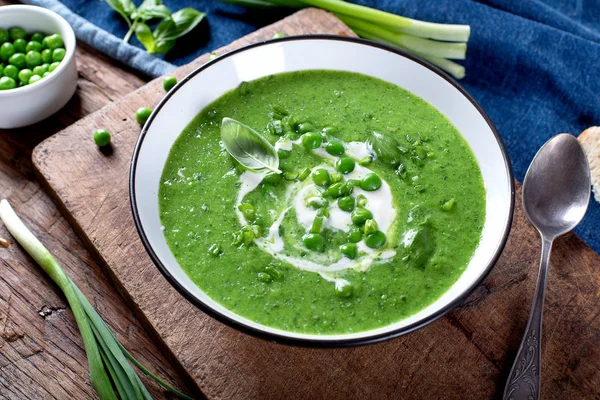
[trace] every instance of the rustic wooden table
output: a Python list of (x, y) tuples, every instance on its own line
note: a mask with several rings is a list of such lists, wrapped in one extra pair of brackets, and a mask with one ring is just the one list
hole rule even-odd
[[(396, 376), (381, 384), (375, 379), (370, 383), (379, 388), (392, 381), (393, 393), (413, 398), (488, 398), (501, 389), (523, 330), (533, 289), (540, 242), (532, 227), (526, 222), (521, 209), (517, 207), (512, 233), (503, 255), (493, 272), (462, 306), (427, 328), (382, 345), (388, 352), (380, 364), (381, 368), (392, 367)], [(143, 363), (195, 397), (202, 398), (193, 385), (185, 385), (186, 374), (177, 370), (178, 363), (170, 362), (121, 297), (102, 266), (95, 262), (36, 178), (31, 162), (32, 149), (41, 141), (78, 120), (144, 85), (147, 80), (79, 42), (77, 54), (79, 77), (77, 93), (63, 110), (42, 124), (15, 131), (0, 131), (0, 198), (7, 198), (29, 226), (62, 263), (67, 272), (85, 293), (125, 346)], [(83, 399), (96, 398), (88, 377), (87, 362), (76, 324), (59, 291), (17, 244), (0, 247), (0, 399)], [(598, 309), (600, 288), (600, 258), (572, 233), (557, 242), (552, 259), (554, 270), (550, 277), (545, 316), (544, 353), (545, 398), (582, 398), (599, 399), (600, 377), (600, 322)], [(206, 343), (208, 362), (192, 363), (190, 370), (197, 381), (211, 382), (207, 397), (227, 399), (252, 378), (251, 374), (270, 365), (255, 362), (254, 351), (275, 352), (266, 342), (250, 345), (251, 338), (219, 326), (219, 339), (236, 343), (236, 347), (213, 340)], [(337, 353), (339, 359), (352, 352), (347, 360), (355, 372), (372, 365), (373, 346)], [(285, 383), (295, 378), (296, 369), (285, 365), (286, 361), (304, 359), (287, 357), (295, 348), (278, 348), (271, 361), (289, 375)], [(257, 393), (282, 393), (276, 378), (250, 387)], [(143, 379), (156, 399), (168, 397), (153, 382)], [(469, 393), (457, 389), (457, 383), (468, 386), (473, 379), (482, 379)], [(326, 382), (332, 375), (326, 372), (303, 377), (314, 383), (318, 374)], [(302, 356), (315, 363), (314, 352), (303, 349)], [(228, 351), (240, 356), (223, 362), (219, 357), (229, 357)], [(0, 225), (0, 237), (11, 238), (5, 228)], [(343, 398), (342, 391), (336, 392), (323, 398)], [(426, 392), (418, 383), (435, 382)], [(380, 398), (382, 393), (371, 392), (363, 397)], [(404, 347), (409, 351), (395, 351), (393, 346)], [(223, 365), (228, 368), (215, 379)], [(239, 398), (252, 396), (244, 390)], [(100, 210), (91, 200), (88, 207)], [(440, 361), (433, 369), (431, 359)], [(0, 5), (9, 4), (10, 0), (0, 0)], [(419, 393), (438, 393), (425, 397)], [(204, 376), (204, 367), (211, 371)]]
[[(92, 259), (74, 232), (36, 180), (31, 163), (31, 151), (39, 142), (79, 119), (103, 107), (146, 83), (146, 78), (140, 76), (82, 43), (78, 43), (77, 58), (79, 75), (77, 92), (67, 106), (57, 114), (44, 122), (24, 129), (6, 131), (0, 130), (0, 198), (8, 199), (25, 222), (61, 262), (67, 272), (87, 296), (124, 345), (143, 363), (181, 388), (190, 391), (172, 363), (167, 360), (134, 314), (130, 311), (101, 266)], [(90, 399), (96, 397), (89, 380), (86, 357), (75, 321), (58, 289), (25, 252), (15, 244), (0, 249), (0, 399)], [(143, 379), (155, 398), (165, 398), (163, 391), (149, 379)], [(3, 225), (0, 229), (0, 238), (11, 238)], [(0, 6), (13, 3), (12, 1), (0, 0)]]

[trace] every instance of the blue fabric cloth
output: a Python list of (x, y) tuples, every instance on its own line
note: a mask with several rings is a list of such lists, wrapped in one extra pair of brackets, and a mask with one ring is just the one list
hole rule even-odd
[[(461, 82), (491, 116), (504, 140), (513, 164), (516, 178), (522, 181), (528, 166), (536, 152), (550, 137), (563, 131), (577, 134), (591, 125), (600, 125), (600, 0), (351, 0), (362, 4), (409, 17), (436, 22), (470, 24), (472, 31), (466, 62), (467, 77)], [(196, 32), (179, 41), (174, 51), (164, 58), (167, 62), (180, 65), (188, 62), (204, 52), (211, 51), (284, 16), (242, 8), (212, 0), (163, 0), (172, 11), (184, 7), (192, 7), (207, 12), (208, 18)], [(106, 4), (98, 0), (64, 0), (61, 2), (76, 14), (120, 38), (125, 35), (128, 26)], [(92, 29), (83, 22), (79, 21), (86, 41), (152, 76), (163, 74), (164, 66), (153, 67), (151, 60), (134, 64), (128, 62), (145, 56), (133, 53), (130, 46), (123, 50), (114, 45), (114, 40), (101, 31)], [(576, 231), (596, 252), (600, 252), (600, 204), (592, 200), (587, 216)], [(55, 0), (27, 0), (31, 3), (59, 3)]]

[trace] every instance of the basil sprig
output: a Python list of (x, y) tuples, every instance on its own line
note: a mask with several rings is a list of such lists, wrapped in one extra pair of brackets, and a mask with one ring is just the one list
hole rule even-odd
[(221, 132), (221, 137), (223, 144), (230, 155), (243, 166), (248, 169), (254, 171), (262, 171), (266, 170), (279, 174), (283, 171), (278, 169), (279, 165), (279, 158), (277, 152), (271, 144), (262, 136), (250, 127), (228, 117), (222, 119)]
[[(148, 53), (155, 54), (165, 54), (174, 47), (176, 40), (193, 30), (204, 18), (206, 14), (192, 8), (184, 8), (173, 13), (163, 4), (161, 0), (144, 0), (138, 8), (131, 0), (106, 0), (106, 3), (125, 19), (130, 29), (125, 36), (123, 41), (128, 42), (134, 32), (140, 42), (146, 49)], [(156, 19), (162, 19), (153, 31), (147, 22)]]

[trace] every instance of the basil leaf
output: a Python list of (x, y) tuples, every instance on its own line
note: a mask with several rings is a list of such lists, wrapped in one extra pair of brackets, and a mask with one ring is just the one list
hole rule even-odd
[(269, 142), (253, 129), (233, 119), (227, 117), (222, 119), (221, 132), (221, 138), (226, 149), (232, 157), (249, 170), (255, 171), (268, 170), (277, 173), (282, 173), (278, 168), (279, 164), (279, 160), (278, 155), (274, 148)]
[(156, 45), (154, 49), (151, 53), (152, 54), (165, 54), (173, 48), (175, 44), (175, 40), (164, 40), (160, 39), (156, 41)]
[(174, 21), (170, 18), (166, 18), (158, 24), (153, 33), (155, 39), (163, 41), (172, 39), (170, 37), (176, 28)]
[(118, 13), (131, 25), (130, 16), (136, 11), (136, 7), (134, 3), (130, 0), (105, 0), (108, 5), (114, 10)]
[(151, 30), (148, 25), (142, 22), (137, 22), (135, 32), (137, 38), (144, 46), (149, 53), (152, 53), (155, 49), (156, 45), (156, 41), (153, 35)]
[(366, 142), (378, 160), (382, 161), (383, 163), (388, 164), (395, 168), (401, 163), (403, 154), (400, 149), (400, 145), (394, 137), (390, 135), (385, 135), (375, 131), (374, 130)]
[(157, 28), (155, 32), (155, 36), (158, 40), (160, 38), (164, 40), (174, 40), (188, 33), (196, 27), (202, 20), (207, 15), (192, 8), (184, 8), (172, 14), (170, 19), (162, 21)]
[(149, 5), (145, 7), (143, 3), (133, 15), (132, 13), (132, 18), (134, 19), (138, 18), (143, 21), (147, 21), (154, 18), (160, 18), (162, 19), (171, 17), (171, 13), (167, 7), (163, 5)]

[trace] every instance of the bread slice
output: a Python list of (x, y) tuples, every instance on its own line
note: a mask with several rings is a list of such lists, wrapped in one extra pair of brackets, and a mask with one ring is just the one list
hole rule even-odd
[(600, 126), (592, 127), (587, 129), (579, 135), (578, 139), (586, 153), (591, 173), (592, 185), (596, 201), (600, 202)]

